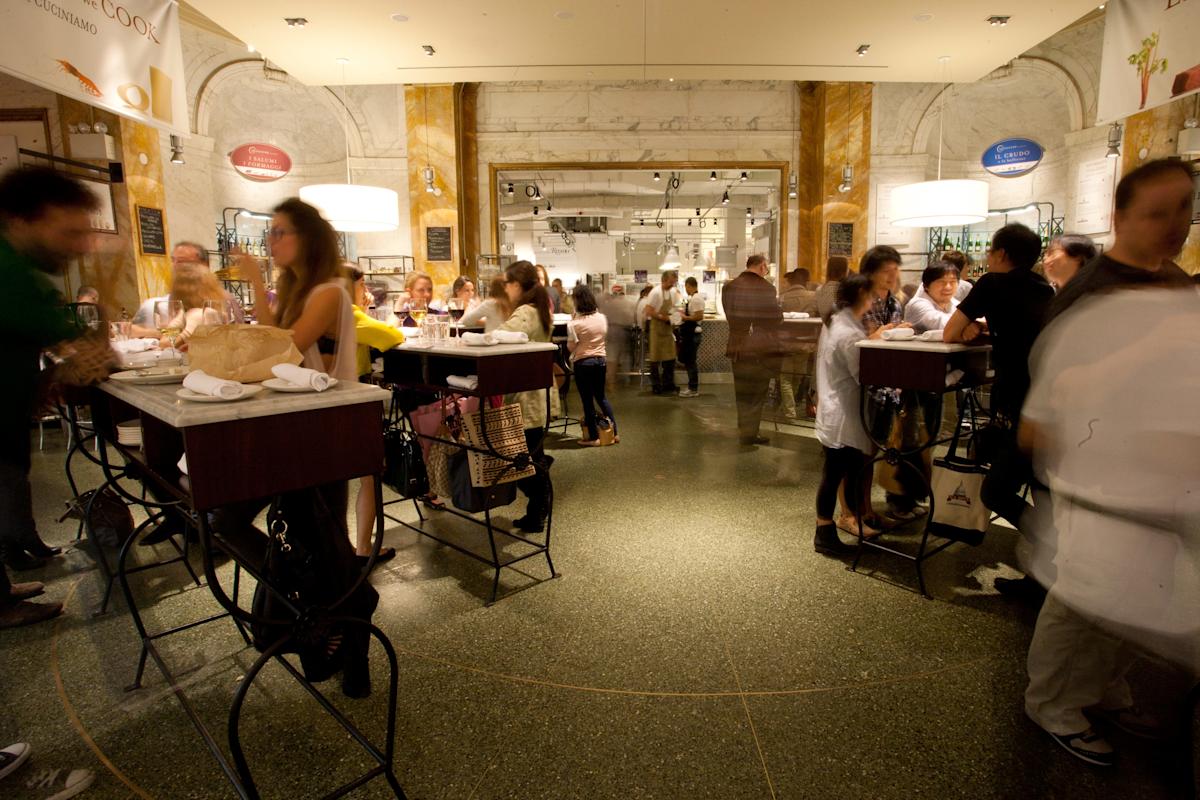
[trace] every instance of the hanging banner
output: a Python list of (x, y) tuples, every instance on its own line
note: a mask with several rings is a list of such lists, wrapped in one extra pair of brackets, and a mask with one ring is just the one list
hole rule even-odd
[(1195, 0), (1112, 0), (1107, 4), (1097, 119), (1097, 125), (1111, 122), (1200, 91), (1200, 50), (1195, 46), (1200, 39), (1200, 3)]
[(11, 0), (0, 7), (0, 70), (69, 97), (184, 136), (189, 134), (178, 7), (174, 0)]

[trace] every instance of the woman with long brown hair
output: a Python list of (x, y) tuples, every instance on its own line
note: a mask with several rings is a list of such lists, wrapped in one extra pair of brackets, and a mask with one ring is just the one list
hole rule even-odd
[[(221, 308), (226, 304), (226, 295), (218, 280), (205, 265), (193, 263), (180, 263), (175, 267), (170, 299), (181, 303), (183, 310), (172, 322), (172, 327), (179, 329), (180, 333), (175, 340), (177, 344), (184, 341), (193, 334), (196, 328), (205, 324), (221, 324), (224, 320)], [(164, 337), (161, 344), (168, 347), (169, 341)]]
[[(539, 282), (538, 273), (534, 265), (527, 261), (517, 261), (505, 270), (505, 290), (513, 310), (511, 316), (500, 326), (502, 330), (524, 332), (530, 341), (550, 342), (552, 323), (551, 307), (546, 287)], [(543, 443), (547, 412), (544, 393), (541, 389), (505, 396), (505, 403), (518, 403), (521, 407), (525, 437), (530, 455), (536, 461), (544, 461)], [(540, 474), (519, 481), (518, 486), (529, 500), (525, 516), (513, 522), (520, 530), (532, 533), (542, 531), (548, 511), (547, 480)]]
[(290, 330), (296, 346), (304, 356), (303, 366), (325, 372), (340, 380), (356, 380), (356, 340), (350, 298), (341, 274), (341, 260), (336, 233), (314, 207), (292, 197), (276, 207), (268, 234), (272, 257), (280, 272), (274, 306), (267, 302), (267, 294), (257, 262), (248, 256), (243, 258), (242, 273), (248, 275), (255, 299), (255, 314), (260, 323)]

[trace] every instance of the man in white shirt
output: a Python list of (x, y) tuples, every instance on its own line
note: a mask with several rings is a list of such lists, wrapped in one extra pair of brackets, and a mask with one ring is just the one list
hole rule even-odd
[(904, 321), (910, 323), (918, 335), (932, 330), (943, 330), (959, 303), (956, 294), (959, 283), (959, 272), (954, 265), (946, 261), (940, 261), (924, 269), (922, 276), (922, 285), (905, 306)]
[(700, 323), (703, 319), (706, 302), (705, 295), (698, 291), (698, 283), (694, 277), (688, 277), (685, 282), (685, 290), (687, 295), (686, 304), (682, 314), (682, 321), (678, 329), (679, 351), (679, 361), (684, 365), (688, 376), (688, 387), (680, 392), (679, 397), (685, 398), (698, 396), (698, 353), (702, 332)]
[(677, 287), (678, 274), (671, 269), (662, 273), (660, 286), (654, 288), (648, 295), (644, 313), (649, 323), (648, 348), (648, 359), (650, 366), (652, 390), (655, 395), (666, 394), (674, 395), (678, 390), (675, 383), (676, 346), (672, 323), (672, 314), (682, 299)]

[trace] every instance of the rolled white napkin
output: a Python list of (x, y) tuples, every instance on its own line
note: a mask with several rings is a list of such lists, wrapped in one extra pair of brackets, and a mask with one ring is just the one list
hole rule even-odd
[(807, 319), (811, 316), (805, 312), (783, 312), (783, 318), (791, 320)]
[(939, 329), (940, 330), (930, 330), (920, 334), (918, 338), (923, 341), (943, 341), (943, 335), (944, 331)]
[(516, 331), (496, 330), (490, 334), (493, 338), (495, 342), (505, 344), (516, 344), (527, 343), (529, 339), (528, 335), (523, 332)]
[(234, 400), (240, 398), (245, 393), (245, 386), (238, 382), (216, 378), (207, 374), (201, 370), (191, 370), (183, 380), (183, 387), (199, 394), (203, 394), (227, 400)]
[(496, 340), (491, 334), (471, 332), (462, 332), (459, 337), (465, 345), (472, 346), (487, 346), (495, 344)]
[(908, 340), (914, 338), (915, 334), (914, 330), (910, 328), (895, 328), (882, 332), (882, 338), (886, 340), (893, 341)]
[(446, 380), (450, 387), (473, 391), (478, 388), (478, 375), (473, 375), (465, 376), (449, 375)]
[(113, 349), (122, 354), (131, 354), (144, 352), (158, 346), (158, 340), (150, 338), (136, 338), (123, 341), (116, 341), (112, 342)]
[(278, 364), (272, 368), (272, 373), (278, 378), (299, 387), (309, 387), (318, 392), (322, 392), (330, 387), (331, 383), (330, 376), (326, 373), (292, 364)]

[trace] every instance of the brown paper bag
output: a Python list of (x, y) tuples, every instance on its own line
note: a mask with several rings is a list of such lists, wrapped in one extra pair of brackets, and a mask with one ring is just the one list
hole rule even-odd
[(263, 325), (231, 324), (232, 325), (199, 326), (188, 340), (188, 354), (191, 367), (218, 378), (246, 383), (263, 381), (272, 378), (272, 367), (281, 364), (299, 365), (304, 359), (293, 343), (291, 331)]

